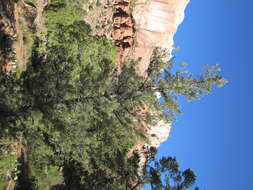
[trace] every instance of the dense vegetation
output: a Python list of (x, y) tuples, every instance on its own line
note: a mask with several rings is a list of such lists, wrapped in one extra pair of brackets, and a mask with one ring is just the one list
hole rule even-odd
[[(138, 154), (128, 158), (126, 153), (139, 141), (147, 141), (143, 122), (150, 124), (154, 123), (159, 119), (171, 121), (180, 110), (175, 98), (182, 95), (189, 99), (197, 99), (212, 90), (212, 85), (222, 86), (226, 81), (219, 75), (214, 68), (208, 68), (201, 77), (196, 78), (185, 72), (170, 73), (172, 63), (163, 62), (164, 52), (158, 49), (155, 50), (146, 76), (142, 77), (136, 74), (135, 69), (137, 62), (130, 60), (124, 65), (120, 74), (116, 72), (117, 67), (115, 63), (118, 57), (116, 47), (104, 37), (89, 36), (90, 27), (81, 19), (84, 13), (80, 10), (80, 5), (83, 1), (72, 0), (67, 1), (53, 0), (45, 9), (46, 25), (48, 30), (46, 42), (35, 39), (31, 58), (27, 65), (27, 69), (22, 74), (0, 72), (0, 167), (0, 180), (9, 172), (9, 178), (16, 180), (15, 190), (56, 189), (61, 188), (75, 190), (87, 189), (104, 190), (137, 189), (146, 183), (151, 184), (153, 189), (172, 189), (178, 190), (187, 188), (195, 182), (195, 175), (191, 170), (179, 171), (179, 166), (175, 159), (170, 157), (157, 161), (151, 155), (149, 160), (150, 166), (142, 177), (138, 176)], [(153, 112), (143, 116), (139, 115), (137, 109), (147, 104)], [(163, 101), (158, 101), (155, 92), (160, 92)], [(165, 172), (170, 172), (167, 176), (165, 185), (162, 179)], [(167, 68), (163, 77), (159, 77), (163, 68)], [(172, 185), (170, 178), (175, 181)]]

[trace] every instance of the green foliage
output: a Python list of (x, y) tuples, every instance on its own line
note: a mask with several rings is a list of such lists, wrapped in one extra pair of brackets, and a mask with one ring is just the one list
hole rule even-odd
[[(17, 128), (22, 129), (29, 148), (29, 155), (30, 165), (34, 174), (42, 182), (42, 178), (46, 175), (45, 168), (53, 164), (60, 166), (65, 165), (65, 160), (70, 160), (74, 159), (81, 163), (85, 171), (91, 173), (98, 167), (106, 171), (109, 176), (116, 176), (119, 171), (120, 162), (115, 162), (116, 158), (121, 154), (121, 159), (125, 159), (126, 152), (134, 145), (138, 137), (133, 128), (129, 128), (123, 125), (116, 113), (120, 105), (116, 100), (110, 100), (105, 90), (113, 88), (112, 79), (113, 63), (117, 59), (116, 48), (104, 38), (91, 37), (88, 35), (89, 31), (89, 27), (83, 21), (79, 21), (70, 26), (57, 25), (58, 30), (48, 32), (47, 52), (33, 51), (32, 62), (22, 76), (21, 84), (22, 88), (17, 92), (28, 98), (22, 101), (27, 106), (21, 105), (23, 109), (16, 113), (21, 117), (17, 118), (13, 125), (18, 124)], [(41, 49), (38, 44), (37, 49)], [(122, 142), (118, 143), (119, 138)]]
[(46, 24), (49, 31), (55, 31), (58, 25), (62, 25), (66, 26), (68, 25), (72, 25), (74, 22), (83, 20), (85, 12), (84, 11), (81, 7), (83, 2), (86, 2), (83, 0), (76, 1), (74, 0), (52, 0), (50, 4), (45, 8)]
[(156, 160), (153, 156), (149, 161), (148, 166), (146, 170), (146, 175), (144, 176), (144, 180), (146, 184), (150, 184), (151, 189), (154, 190), (182, 190), (187, 189), (194, 185), (196, 181), (196, 177), (194, 173), (191, 169), (187, 169), (183, 171), (179, 171), (179, 164), (176, 158), (170, 157), (164, 157), (159, 160)]
[[(132, 61), (125, 64), (121, 73), (117, 76), (113, 75), (115, 56), (116, 50), (107, 40), (88, 36), (89, 27), (83, 22), (77, 22), (72, 27), (59, 26), (65, 34), (56, 32), (48, 34), (47, 52), (34, 51), (31, 64), (23, 74), (21, 80), (15, 80), (15, 76), (7, 75), (3, 78), (2, 89), (8, 93), (19, 94), (20, 103), (13, 107), (13, 103), (1, 102), (8, 109), (3, 109), (4, 114), (8, 110), (8, 118), (14, 118), (7, 128), (13, 127), (17, 130), (22, 130), (29, 149), (28, 157), (33, 174), (37, 179), (29, 185), (37, 184), (38, 188), (46, 181), (42, 179), (52, 175), (48, 173), (47, 168), (53, 166), (64, 167), (64, 179), (67, 187), (74, 189), (97, 188), (120, 189), (129, 188), (138, 178), (136, 170), (138, 165), (129, 162), (126, 156), (130, 148), (141, 138), (145, 141), (145, 132), (136, 130), (134, 122), (143, 120), (148, 123), (154, 119), (162, 118), (171, 119), (165, 112), (158, 111), (165, 107), (172, 113), (176, 112), (173, 108), (173, 104), (178, 105), (174, 102), (174, 96), (183, 95), (189, 99), (196, 98), (211, 90), (210, 85), (219, 83), (222, 78), (208, 70), (203, 77), (194, 79), (179, 73), (173, 75), (167, 72), (164, 79), (157, 80), (161, 68), (165, 63), (157, 58), (153, 61), (159, 61), (159, 64), (151, 64), (146, 77), (138, 76), (135, 72), (136, 62)], [(164, 188), (161, 177), (164, 170), (171, 173), (170, 178), (176, 181), (178, 190), (187, 188), (195, 181), (195, 177), (190, 169), (180, 173), (176, 160), (169, 158), (155, 163), (156, 167), (150, 168), (149, 181), (156, 189)], [(137, 112), (139, 106), (148, 105), (152, 109), (158, 113), (141, 117)], [(154, 91), (160, 92), (165, 100), (161, 104), (157, 100)], [(21, 85), (16, 91), (11, 87)], [(171, 189), (170, 182), (166, 188)]]
[(93, 190), (100, 189), (121, 190), (130, 189), (132, 185), (136, 180), (137, 176), (136, 169), (138, 166), (138, 157), (133, 157), (126, 161), (123, 155), (119, 151), (115, 156), (110, 159), (112, 160), (106, 160), (113, 164), (115, 168), (115, 173), (113, 173), (109, 170), (103, 168), (103, 165), (98, 165), (96, 170), (94, 170), (91, 172), (85, 170), (81, 164), (75, 161), (68, 162), (64, 168), (64, 175), (65, 179), (66, 187), (74, 190), (85, 189), (89, 189)]
[(18, 165), (17, 158), (17, 153), (13, 147), (15, 146), (14, 143), (13, 139), (7, 138), (0, 138), (0, 189), (2, 190), (8, 182), (8, 178), (14, 178), (16, 175), (18, 171), (17, 170)]
[(7, 171), (11, 171), (10, 172), (14, 170), (17, 165), (17, 155), (16, 157), (15, 153), (4, 153), (6, 154), (1, 154), (0, 157), (0, 176), (6, 174)]
[(26, 3), (33, 5), (33, 6), (37, 4), (37, 0), (25, 0)]
[(0, 178), (0, 190), (3, 190), (8, 183), (7, 181)]
[[(187, 71), (183, 71), (177, 72), (173, 74), (171, 71), (173, 59), (168, 64), (163, 60), (166, 56), (165, 52), (159, 49), (155, 49), (153, 55), (150, 65), (148, 69), (147, 83), (142, 88), (151, 88), (160, 95), (162, 100), (160, 105), (162, 109), (169, 113), (170, 118), (174, 118), (176, 113), (181, 113), (180, 108), (177, 102), (177, 97), (182, 96), (189, 100), (199, 99), (206, 94), (211, 92), (213, 90), (213, 86), (221, 87), (228, 82), (227, 80), (220, 76), (218, 72), (220, 70), (217, 65), (209, 66), (207, 65), (203, 74), (198, 77), (194, 77), (192, 74)], [(158, 78), (163, 68), (165, 68), (163, 77)]]
[(46, 167), (45, 174), (41, 176), (37, 174), (35, 175), (38, 176), (38, 181), (40, 182), (39, 187), (40, 188), (43, 190), (48, 190), (52, 187), (58, 184), (59, 184), (63, 183), (63, 179), (64, 181), (62, 174), (59, 170), (59, 167), (57, 166), (52, 166)]
[[(205, 94), (211, 92), (213, 85), (221, 86), (226, 82), (217, 72), (216, 67), (207, 68), (203, 75), (197, 78), (186, 72), (179, 72), (172, 74), (169, 70), (173, 64), (164, 62), (165, 52), (155, 49), (146, 77), (140, 76), (135, 72), (137, 62), (131, 60), (124, 64), (121, 73), (115, 74), (115, 63), (118, 58), (116, 47), (104, 37), (89, 36), (90, 28), (83, 20), (83, 11), (80, 7), (84, 1), (68, 0), (52, 0), (45, 10), (46, 22), (48, 30), (45, 42), (36, 41), (33, 47), (31, 59), (26, 70), (19, 75), (0, 71), (0, 120), (1, 138), (11, 137), (15, 138), (21, 131), (27, 151), (27, 161), (20, 162), (20, 171), (16, 189), (53, 189), (64, 182), (67, 189), (109, 189), (113, 190), (130, 189), (139, 179), (137, 172), (139, 157), (136, 155), (128, 159), (127, 153), (139, 141), (147, 141), (145, 128), (140, 123), (152, 124), (161, 119), (170, 120), (180, 111), (176, 98), (181, 95), (190, 100), (199, 98)], [(153, 185), (155, 189), (163, 188), (176, 190), (189, 188), (195, 181), (195, 174), (190, 170), (180, 171), (176, 159), (170, 157), (154, 162), (154, 166), (149, 167), (145, 180)], [(139, 108), (147, 105), (152, 112), (145, 115), (138, 114)], [(0, 166), (7, 166), (5, 157), (1, 157)], [(165, 176), (166, 186), (162, 183), (163, 172), (169, 174)], [(155, 93), (159, 93), (163, 100), (158, 102)], [(57, 168), (63, 168), (63, 178), (58, 172)], [(160, 78), (160, 73), (166, 67), (164, 77)], [(9, 155), (8, 160), (12, 162), (17, 159)], [(171, 180), (175, 181), (173, 187), (171, 184)]]
[[(117, 76), (113, 75), (113, 71), (116, 51), (114, 47), (104, 39), (88, 36), (88, 26), (83, 22), (77, 22), (72, 27), (59, 26), (64, 32), (64, 37), (59, 33), (48, 34), (47, 52), (34, 51), (31, 64), (20, 80), (15, 80), (15, 75), (7, 75), (3, 77), (2, 90), (8, 93), (19, 94), (19, 104), (2, 102), (6, 109), (2, 109), (4, 114), (8, 112), (7, 118), (14, 118), (15, 120), (9, 123), (8, 130), (12, 127), (23, 132), (29, 148), (29, 160), (33, 175), (37, 177), (32, 182), (27, 184), (29, 188), (35, 184), (39, 187), (43, 186), (43, 178), (49, 175), (47, 168), (53, 166), (64, 167), (64, 179), (67, 187), (74, 189), (97, 188), (119, 189), (130, 188), (134, 181), (138, 179), (136, 172), (137, 167), (136, 163), (130, 163), (126, 156), (130, 148), (139, 140), (145, 136), (145, 132), (137, 131), (134, 125), (135, 120), (149, 122), (148, 116), (141, 117), (136, 111), (140, 106), (149, 105), (152, 110), (159, 112), (149, 116), (156, 118), (167, 117), (165, 113), (158, 110), (166, 106), (171, 113), (175, 112), (169, 98), (174, 101), (173, 96), (178, 95), (183, 95), (189, 99), (198, 97), (211, 90), (210, 85), (218, 83), (222, 78), (208, 70), (203, 77), (195, 79), (177, 73), (173, 75), (167, 72), (164, 79), (156, 80), (164, 63), (158, 59), (159, 64), (151, 64), (146, 77), (138, 76), (135, 72), (135, 62), (131, 61), (125, 64), (121, 73)], [(156, 167), (150, 168), (149, 181), (156, 189), (164, 188), (161, 178), (163, 170), (170, 172), (170, 178), (176, 180), (177, 188), (186, 189), (195, 181), (195, 177), (190, 169), (180, 173), (176, 159), (168, 158), (155, 163)], [(154, 91), (159, 91), (165, 100), (162, 104), (157, 101)], [(170, 189), (172, 184), (168, 183), (166, 188)], [(190, 87), (186, 84), (194, 83)], [(15, 85), (20, 87), (14, 90)], [(28, 179), (33, 179), (31, 175)], [(86, 31), (87, 33), (80, 33)]]

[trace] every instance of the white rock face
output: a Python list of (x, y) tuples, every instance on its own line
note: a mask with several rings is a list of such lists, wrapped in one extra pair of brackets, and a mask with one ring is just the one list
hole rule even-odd
[(165, 123), (165, 121), (164, 120), (160, 120), (155, 126), (150, 126), (150, 129), (148, 131), (148, 137), (150, 141), (150, 146), (156, 147), (156, 148), (160, 146), (161, 143), (167, 140), (170, 134), (171, 130), (172, 123)]
[[(141, 58), (140, 62), (137, 66), (137, 70), (139, 74), (144, 76), (148, 67), (152, 53), (155, 47), (159, 47), (167, 49), (168, 55), (168, 61), (171, 57), (171, 53), (173, 49), (174, 42), (173, 37), (176, 32), (178, 27), (182, 22), (184, 18), (184, 11), (186, 7), (190, 0), (137, 0), (136, 5), (133, 11), (133, 16), (135, 23), (136, 34), (134, 52), (134, 56), (136, 59)], [(168, 138), (171, 130), (171, 123), (166, 123), (162, 120), (154, 126), (150, 126), (148, 133), (151, 145), (157, 147), (164, 141)], [(156, 96), (160, 99), (160, 94), (156, 92)]]
[(186, 7), (190, 0), (137, 0), (137, 2), (133, 12), (133, 17), (135, 21), (136, 37), (136, 42), (134, 54), (134, 58), (142, 58), (140, 64), (138, 65), (138, 69), (141, 74), (144, 74), (149, 64), (153, 49), (156, 47), (166, 48), (168, 51), (168, 59), (170, 59), (174, 44), (173, 37), (176, 32), (178, 27), (182, 22), (184, 18), (184, 11)]
[[(150, 60), (153, 51), (155, 47), (159, 47), (167, 49), (168, 55), (168, 60), (172, 57), (171, 53), (173, 49), (174, 42), (173, 37), (176, 32), (178, 27), (184, 19), (184, 11), (186, 7), (190, 0), (137, 0), (136, 5), (133, 12), (133, 16), (135, 23), (136, 35), (135, 39), (134, 54), (134, 58), (138, 59), (142, 58), (137, 66), (137, 70), (141, 76), (145, 76)], [(141, 177), (146, 164), (147, 158), (146, 154), (151, 146), (157, 148), (162, 142), (166, 141), (169, 136), (171, 132), (171, 123), (165, 123), (163, 120), (159, 120), (155, 126), (149, 126), (147, 134), (151, 144), (143, 144), (141, 143), (136, 145), (133, 151), (139, 153), (140, 158), (138, 173)], [(161, 96), (159, 92), (155, 92), (156, 97), (159, 99)]]

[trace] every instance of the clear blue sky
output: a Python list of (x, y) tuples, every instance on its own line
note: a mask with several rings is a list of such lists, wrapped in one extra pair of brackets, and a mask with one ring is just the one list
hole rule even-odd
[(252, 101), (253, 97), (253, 63), (252, 59), (253, 55), (253, 0), (192, 0), (189, 5), (186, 11), (186, 16), (175, 37), (175, 44), (182, 49), (177, 52), (173, 52), (178, 63), (184, 61), (189, 64), (188, 69), (196, 74), (201, 73), (201, 66), (205, 64), (214, 64), (219, 63), (222, 69), (222, 75), (230, 81), (225, 87), (217, 89), (211, 94), (206, 96), (199, 101), (180, 101), (184, 113), (179, 116), (177, 121), (174, 123), (172, 135), (168, 140), (160, 146), (158, 156), (167, 155), (176, 156), (179, 160), (183, 169), (190, 167), (196, 172), (198, 179), (198, 184), (202, 190), (253, 190), (253, 113), (252, 109), (253, 105)]

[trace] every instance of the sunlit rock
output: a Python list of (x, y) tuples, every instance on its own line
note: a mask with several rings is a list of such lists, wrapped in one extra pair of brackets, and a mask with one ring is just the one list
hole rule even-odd
[(184, 19), (184, 11), (186, 7), (190, 0), (138, 0), (134, 9), (133, 13), (133, 17), (135, 21), (136, 35), (136, 42), (134, 54), (135, 58), (141, 58), (141, 61), (137, 68), (140, 73), (144, 74), (148, 67), (149, 62), (152, 54), (153, 49), (156, 47), (166, 48), (168, 51), (168, 59), (171, 58), (171, 53), (173, 49), (174, 42), (173, 37), (176, 32), (179, 25)]
[(156, 125), (152, 126), (149, 127), (148, 133), (148, 137), (150, 141), (150, 146), (157, 147), (163, 142), (167, 140), (170, 134), (171, 130), (171, 121), (170, 123), (166, 123), (164, 120), (160, 120)]
[[(135, 33), (134, 58), (141, 60), (137, 66), (137, 70), (140, 75), (145, 76), (146, 71), (149, 65), (152, 54), (155, 47), (159, 47), (163, 49), (166, 49), (168, 53), (167, 60), (169, 60), (172, 56), (171, 54), (173, 49), (174, 43), (173, 38), (176, 32), (178, 27), (184, 19), (184, 11), (186, 7), (190, 0), (137, 0), (133, 12), (133, 16), (135, 23)], [(158, 148), (162, 142), (166, 141), (171, 133), (171, 129), (172, 123), (170, 122), (167, 123), (163, 120), (158, 120), (157, 124), (152, 126), (147, 126), (147, 137), (149, 140), (149, 144), (142, 143), (138, 143), (129, 153), (131, 154), (135, 152), (139, 154), (140, 159), (138, 173), (141, 177), (147, 161), (147, 155), (149, 151), (150, 147)], [(161, 94), (159, 92), (155, 92), (157, 99), (161, 98)]]

